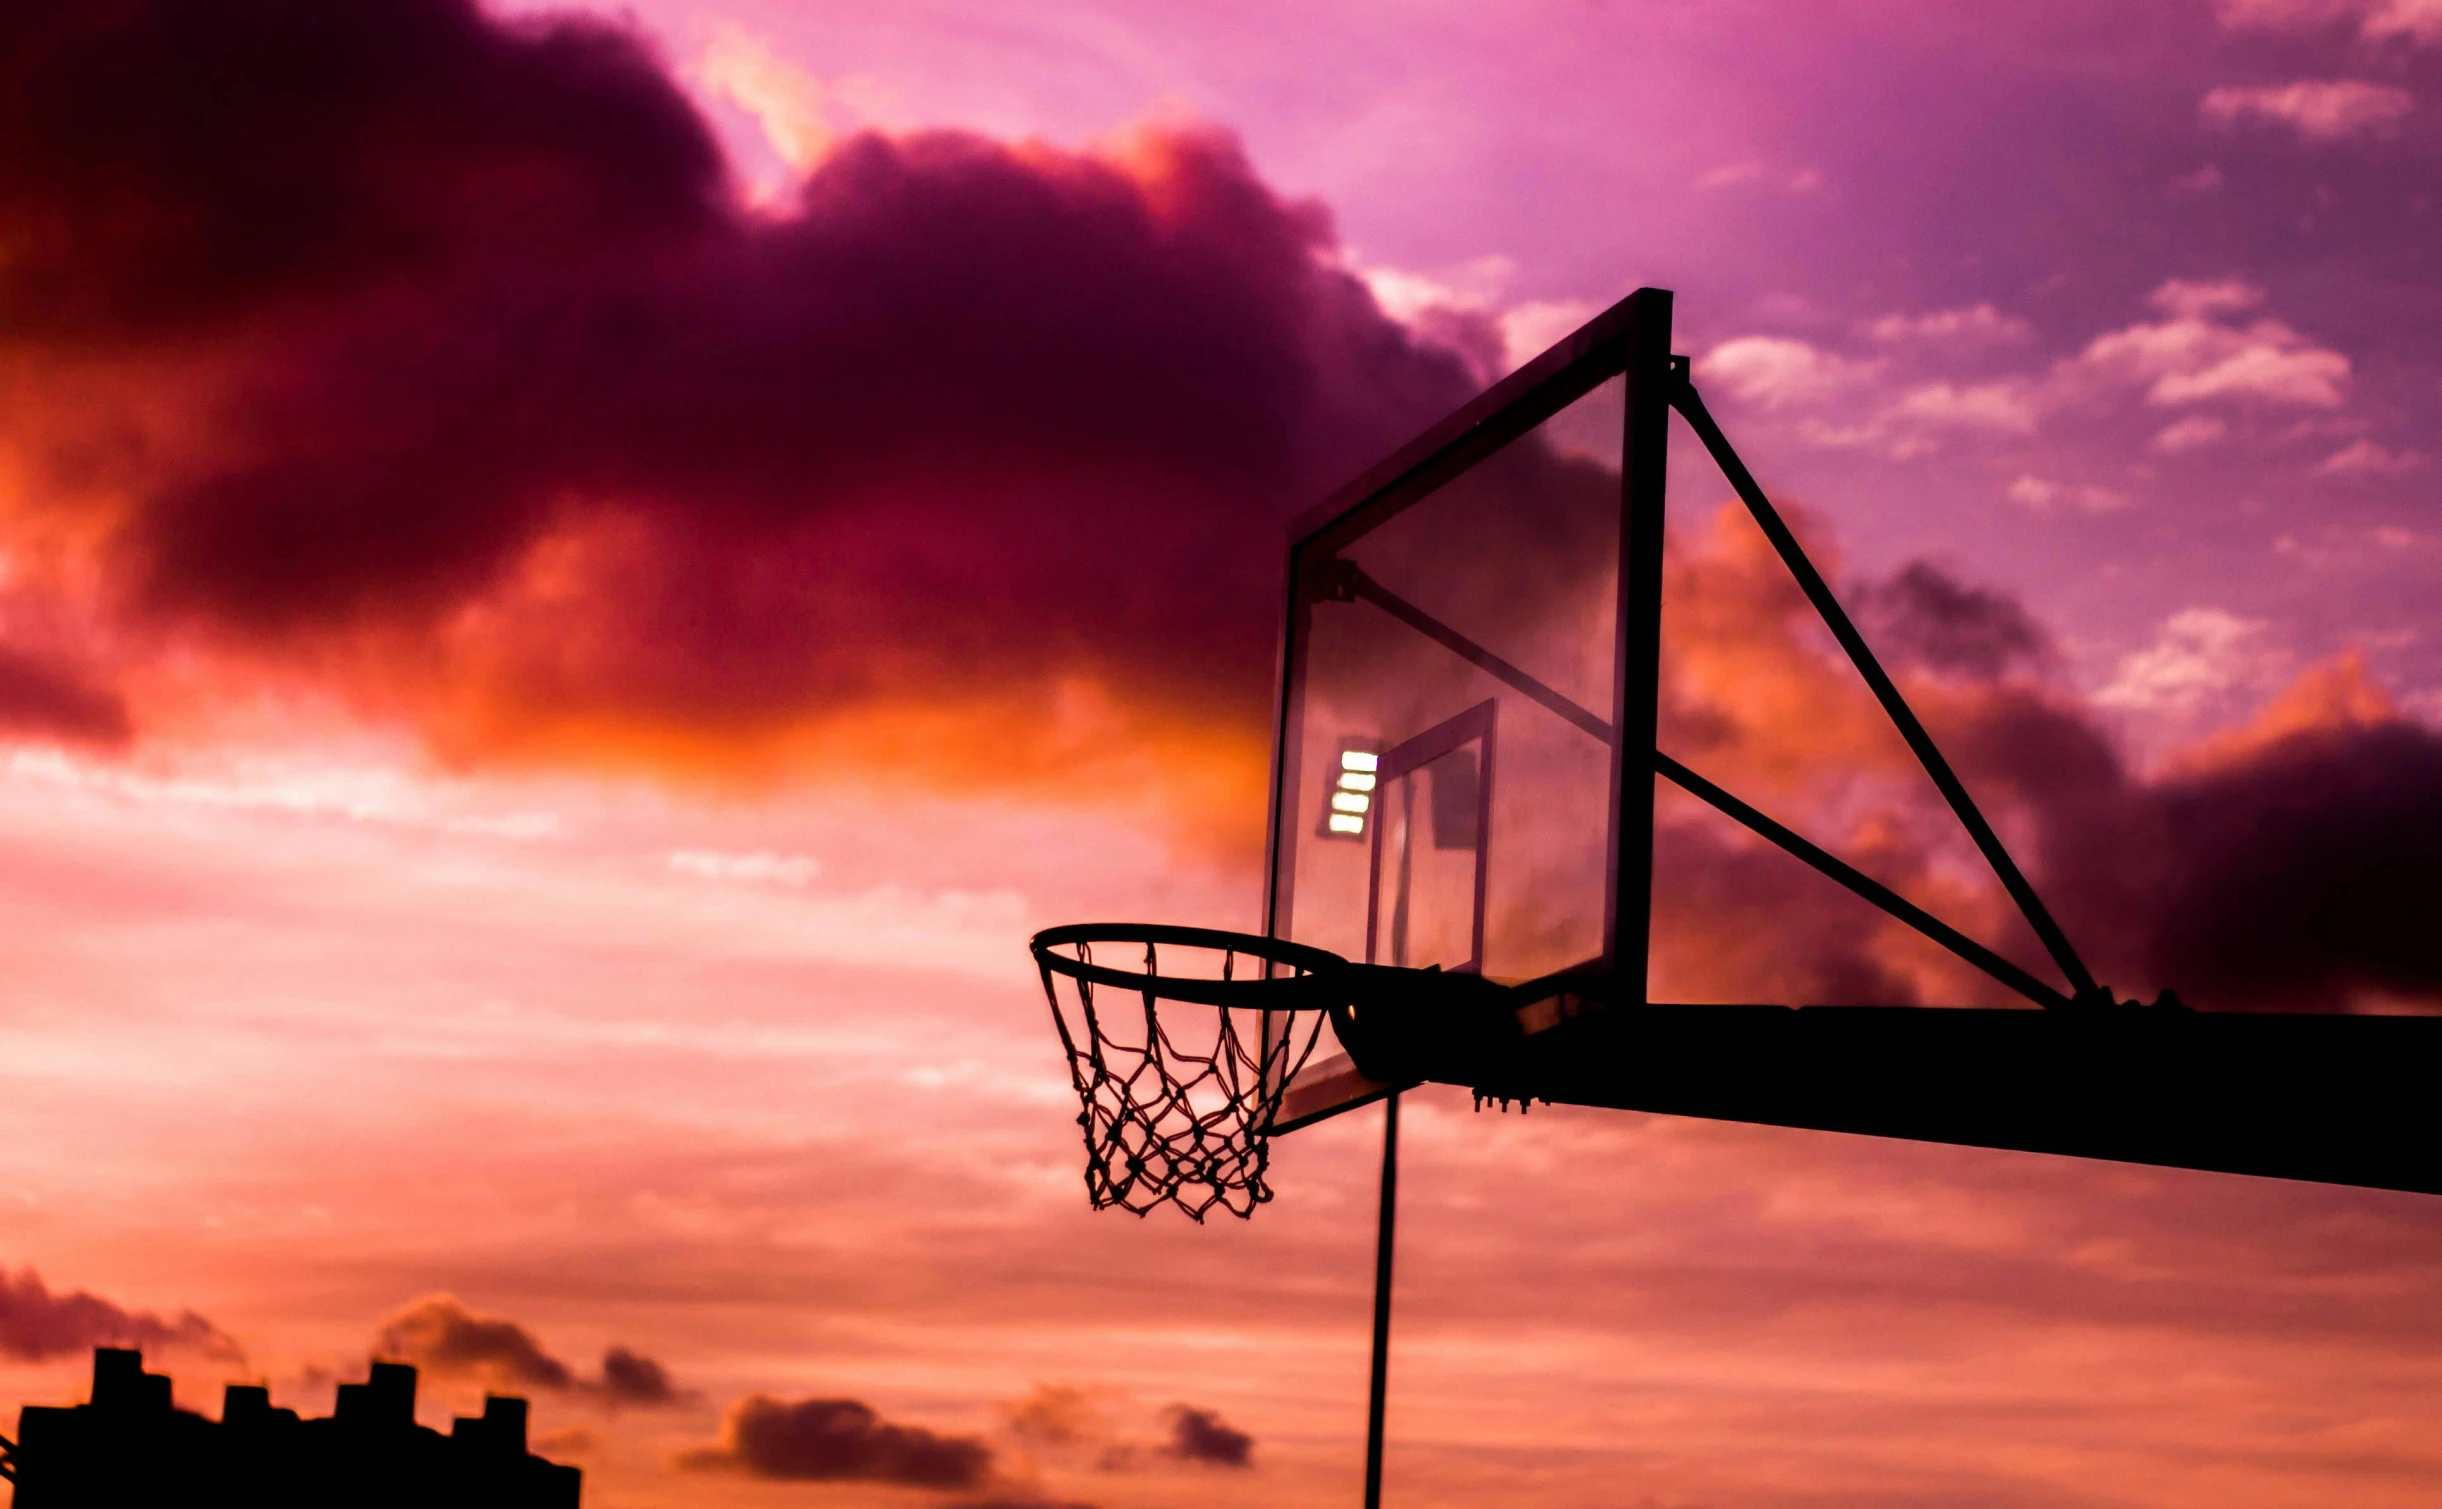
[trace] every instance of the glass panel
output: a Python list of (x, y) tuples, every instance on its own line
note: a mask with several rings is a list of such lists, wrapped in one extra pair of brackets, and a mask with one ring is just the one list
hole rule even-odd
[[(1461, 475), (1354, 537), (1328, 530), (1297, 553), (1274, 921), (1280, 934), (1362, 959), (1413, 964), (1477, 965), (1491, 977), (1514, 981), (1599, 959), (1605, 942), (1612, 795), (1611, 748), (1620, 512), (1618, 379), (1611, 380)], [(1607, 412), (1610, 450), (1589, 455), (1585, 440)], [(1405, 876), (1405, 931), (1394, 926)]]
[(1409, 967), (1437, 966), (1445, 970), (1473, 970), (1476, 963), (1478, 917), (1480, 760), (1476, 749), (1458, 749), (1404, 773), (1391, 776), (1383, 782), (1373, 904), (1374, 925), (1367, 961)]

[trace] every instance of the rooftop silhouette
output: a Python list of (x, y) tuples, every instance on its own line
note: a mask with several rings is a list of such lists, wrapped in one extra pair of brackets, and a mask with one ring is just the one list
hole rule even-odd
[(263, 1385), (228, 1385), (219, 1421), (174, 1407), (170, 1377), (145, 1371), (137, 1350), (96, 1348), (90, 1403), (69, 1407), (25, 1405), (0, 1467), (15, 1484), (15, 1509), (143, 1509), (149, 1505), (227, 1504), (279, 1509), (305, 1505), (463, 1506), (467, 1509), (578, 1509), (581, 1470), (547, 1461), (527, 1450), (527, 1400), (487, 1394), (482, 1415), (456, 1418), (448, 1435), (415, 1422), (417, 1370), (409, 1365), (375, 1362), (366, 1382), (340, 1384), (332, 1416), (313, 1420), (272, 1404)]

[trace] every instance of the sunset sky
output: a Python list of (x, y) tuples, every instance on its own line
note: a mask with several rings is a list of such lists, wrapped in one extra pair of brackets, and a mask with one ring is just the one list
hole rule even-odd
[[(0, 1406), (78, 1400), (95, 1341), (137, 1341), (197, 1409), (241, 1379), (315, 1414), (377, 1354), (421, 1363), (427, 1424), (497, 1388), (533, 1396), (542, 1449), (586, 1469), (588, 1505), (1016, 1509), (1347, 1505), (1359, 1490), (1377, 1112), (1281, 1142), (1274, 1203), (1246, 1225), (1088, 1211), (1070, 1093), (1023, 940), (1047, 924), (1112, 916), (1256, 927), (1283, 520), (1636, 286), (1677, 291), (1677, 350), (2109, 982), (2224, 1009), (2442, 1010), (2442, 0), (2118, 1), (1114, 5), (1085, 0), (645, 0), (593, 10), (439, 0), (24, 0), (0, 13)], [(1386, 1501), (1399, 1505), (1768, 1509), (2427, 1505), (2442, 1484), (2442, 1201), (1600, 1112), (1495, 1113), (1432, 1090), (1411, 1097)], [(1664, 738), (1860, 864), (2032, 959), (1717, 479), (1674, 452)], [(1998, 1001), (1794, 866), (1666, 804), (1658, 867), (1656, 978), (1684, 999)]]

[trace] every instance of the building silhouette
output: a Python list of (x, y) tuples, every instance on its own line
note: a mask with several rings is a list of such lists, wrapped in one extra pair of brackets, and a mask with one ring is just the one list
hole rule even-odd
[(228, 1385), (219, 1422), (173, 1407), (170, 1377), (144, 1371), (140, 1351), (97, 1347), (90, 1403), (72, 1407), (24, 1406), (14, 1443), (0, 1441), (0, 1472), (15, 1483), (14, 1509), (148, 1509), (153, 1506), (225, 1505), (267, 1509), (383, 1509), (436, 1506), (470, 1509), (579, 1509), (582, 1472), (531, 1454), (526, 1446), (528, 1403), (522, 1398), (487, 1395), (481, 1416), (456, 1418), (448, 1435), (415, 1423), (416, 1371), (412, 1366), (376, 1362), (364, 1383), (341, 1384), (333, 1415), (313, 1420), (274, 1406), (262, 1385)]

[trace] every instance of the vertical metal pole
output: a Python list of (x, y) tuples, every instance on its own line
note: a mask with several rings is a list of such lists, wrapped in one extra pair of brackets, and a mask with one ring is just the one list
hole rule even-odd
[(1380, 1509), (1383, 1459), (1396, 1203), (1400, 1094), (1394, 1091), (1385, 1101), (1386, 1113), (1379, 1202), (1364, 1509)]
[(1635, 291), (1625, 339), (1625, 408), (1614, 714), (1612, 856), (1606, 954), (1627, 1001), (1638, 1005), (1646, 1001), (1653, 876), (1653, 752), (1656, 748), (1667, 449), (1672, 390), (1677, 380), (1670, 353), (1672, 296), (1668, 290), (1645, 288)]

